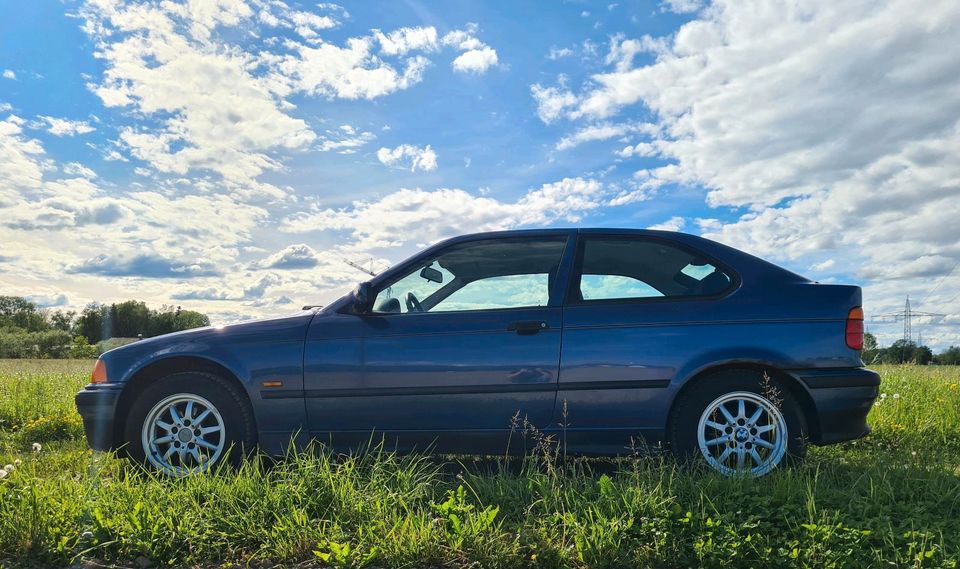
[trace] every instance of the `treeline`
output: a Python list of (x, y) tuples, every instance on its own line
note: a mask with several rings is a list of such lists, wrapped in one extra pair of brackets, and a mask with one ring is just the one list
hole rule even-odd
[(923, 365), (933, 364), (942, 365), (960, 365), (960, 346), (951, 346), (939, 354), (934, 354), (930, 348), (907, 340), (898, 340), (888, 347), (882, 347), (878, 346), (876, 339), (872, 334), (866, 333), (864, 339), (864, 348), (862, 356), (863, 361), (869, 365), (885, 363), (895, 364), (908, 363)]
[(184, 310), (176, 306), (164, 306), (159, 310), (150, 309), (145, 303), (133, 300), (111, 304), (91, 303), (80, 312), (63, 310), (42, 309), (22, 296), (0, 296), (0, 358), (78, 358), (95, 357), (104, 351), (122, 343), (121, 338), (149, 337), (209, 325), (209, 318), (200, 312)]

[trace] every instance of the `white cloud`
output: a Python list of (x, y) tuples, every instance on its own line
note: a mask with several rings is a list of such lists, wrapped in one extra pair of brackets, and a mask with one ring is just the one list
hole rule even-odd
[(535, 84), (531, 86), (531, 93), (538, 106), (537, 110), (539, 118), (545, 123), (549, 124), (566, 115), (572, 108), (576, 106), (579, 100), (572, 92), (561, 87), (545, 87), (539, 84)]
[(90, 133), (97, 129), (85, 121), (77, 121), (41, 115), (39, 118), (47, 124), (46, 129), (49, 133), (59, 137), (66, 136), (72, 136)]
[(580, 178), (566, 178), (530, 191), (514, 202), (506, 202), (485, 196), (477, 196), (460, 189), (442, 189), (431, 191), (416, 189), (402, 189), (375, 201), (358, 201), (344, 209), (319, 209), (290, 216), (281, 223), (280, 230), (293, 233), (336, 230), (348, 230), (357, 241), (357, 247), (363, 249), (397, 246), (410, 243), (422, 244), (466, 232), (497, 230), (520, 226), (541, 225), (560, 220), (577, 222), (582, 214), (600, 207), (603, 187), (599, 181)]
[(555, 147), (559, 150), (568, 150), (586, 142), (606, 140), (635, 133), (654, 134), (658, 128), (651, 124), (644, 124), (622, 123), (618, 124), (610, 123), (599, 123), (586, 126), (580, 129), (572, 135), (562, 138)]
[(6, 79), (12, 80), (16, 80), (17, 79), (16, 74), (13, 70), (8, 69), (4, 69), (2, 73), (2, 77)]
[(381, 52), (388, 55), (404, 55), (412, 50), (436, 51), (439, 47), (437, 30), (431, 26), (429, 27), (403, 27), (384, 35), (380, 30), (375, 30), (375, 35), (381, 46)]
[(469, 73), (483, 74), (491, 67), (498, 64), (498, 57), (496, 52), (493, 48), (487, 47), (466, 51), (455, 59), (452, 64), (455, 71)]
[(24, 120), (13, 114), (0, 122), (0, 164), (4, 165), (0, 169), (0, 206), (11, 203), (19, 197), (23, 191), (39, 188), (41, 184), (43, 173), (44, 150), (39, 141), (26, 137), (23, 132)]
[(358, 130), (350, 125), (342, 125), (336, 129), (329, 129), (321, 138), (318, 147), (319, 151), (335, 151), (340, 154), (350, 154), (354, 153), (361, 147), (376, 139), (376, 135), (370, 132)]
[[(744, 208), (735, 223), (709, 223), (704, 234), (764, 256), (807, 264), (828, 256), (866, 283), (865, 297), (876, 310), (901, 305), (908, 290), (919, 296), (960, 257), (955, 221), (960, 215), (960, 97), (960, 63), (953, 40), (960, 25), (960, 3), (934, 2), (917, 11), (915, 2), (896, 0), (878, 5), (821, 1), (801, 3), (776, 2), (758, 10), (754, 3), (720, 0), (703, 9), (668, 39), (652, 64), (637, 66), (620, 41), (609, 71), (594, 75), (586, 90), (575, 95), (580, 101), (562, 116), (591, 122), (650, 111), (661, 129), (642, 146), (623, 153), (645, 155), (654, 152), (668, 164), (638, 173), (638, 181), (653, 188), (673, 184), (706, 188), (709, 206)], [(955, 300), (953, 307), (927, 307), (932, 311), (960, 311)], [(938, 291), (927, 303), (951, 301)], [(674, 8), (695, 9), (693, 4), (672, 3)]]
[(380, 148), (377, 153), (378, 160), (385, 165), (405, 168), (409, 168), (411, 172), (418, 170), (425, 171), (432, 171), (437, 169), (437, 155), (432, 149), (430, 145), (421, 148), (413, 145), (403, 144), (392, 149), (384, 147)]
[(574, 50), (569, 48), (560, 48), (553, 45), (549, 50), (547, 58), (551, 60), (556, 60), (571, 56), (574, 54)]
[(654, 230), (673, 231), (680, 231), (686, 226), (686, 219), (680, 216), (675, 216), (661, 223), (649, 226), (648, 229)]
[[(341, 7), (323, 4), (317, 7), (327, 14), (293, 10), (281, 2), (256, 2), (257, 11), (241, 0), (222, 0), (181, 5), (170, 2), (125, 4), (102, 2), (88, 4), (79, 10), (105, 68), (102, 77), (89, 85), (106, 106), (129, 109), (137, 124), (120, 129), (119, 147), (106, 151), (119, 160), (128, 156), (147, 162), (160, 174), (181, 175), (206, 171), (220, 175), (232, 193), (247, 198), (283, 199), (289, 191), (258, 180), (263, 173), (283, 169), (283, 154), (311, 148), (348, 152), (370, 138), (325, 137), (314, 147), (317, 135), (306, 121), (293, 115), (296, 108), (288, 99), (298, 95), (371, 100), (418, 84), (431, 63), (424, 55), (447, 45), (463, 52), (458, 68), (480, 72), (496, 60), (495, 51), (475, 38), (476, 25), (452, 32), (441, 40), (433, 27), (402, 28), (394, 31), (375, 30), (369, 35), (349, 38), (341, 45), (323, 40), (320, 33), (339, 24), (337, 18), (350, 16)], [(246, 33), (257, 24), (292, 29), (305, 39), (301, 42), (277, 36), (266, 39), (261, 45), (244, 41)]]
[(302, 244), (291, 245), (267, 257), (255, 265), (262, 268), (285, 269), (304, 269), (316, 267), (320, 262), (320, 255), (310, 245)]
[(663, 0), (660, 7), (665, 11), (681, 14), (693, 13), (703, 8), (703, 2), (700, 0)]

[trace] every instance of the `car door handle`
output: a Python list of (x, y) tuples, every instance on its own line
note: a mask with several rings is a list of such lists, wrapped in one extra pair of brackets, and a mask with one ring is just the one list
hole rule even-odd
[(518, 321), (510, 324), (507, 329), (509, 331), (513, 331), (521, 335), (530, 335), (535, 334), (542, 330), (549, 328), (547, 322), (536, 320), (530, 320), (528, 321)]

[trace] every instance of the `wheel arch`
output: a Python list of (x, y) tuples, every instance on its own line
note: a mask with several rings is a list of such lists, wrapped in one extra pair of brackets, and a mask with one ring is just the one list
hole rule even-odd
[(816, 441), (820, 439), (820, 429), (818, 417), (813, 399), (802, 383), (792, 375), (783, 370), (769, 364), (753, 361), (736, 361), (708, 366), (698, 370), (683, 382), (672, 398), (667, 418), (667, 434), (671, 431), (677, 403), (684, 394), (695, 388), (712, 374), (723, 371), (736, 370), (749, 370), (767, 374), (778, 379), (789, 389), (790, 393), (797, 402), (807, 427), (809, 440)]
[(235, 373), (223, 365), (210, 359), (198, 356), (170, 356), (153, 361), (134, 372), (126, 382), (117, 402), (114, 415), (114, 443), (116, 449), (124, 444), (124, 435), (127, 419), (131, 406), (151, 383), (171, 374), (187, 372), (201, 372), (214, 374), (222, 378), (236, 388), (249, 408), (256, 430), (256, 415), (247, 389)]

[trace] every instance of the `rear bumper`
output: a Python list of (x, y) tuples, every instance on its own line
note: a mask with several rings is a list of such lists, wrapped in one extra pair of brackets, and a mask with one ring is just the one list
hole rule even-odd
[(77, 393), (75, 400), (78, 411), (82, 418), (85, 432), (89, 447), (94, 450), (105, 451), (114, 449), (114, 441), (115, 409), (121, 391), (119, 385), (103, 384), (101, 385), (89, 385)]
[(836, 443), (860, 438), (870, 433), (870, 427), (867, 423), (867, 416), (879, 394), (880, 376), (874, 371), (862, 368), (847, 368), (845, 369), (813, 370), (796, 370), (791, 373), (805, 385), (811, 397), (816, 415), (817, 425), (810, 425), (812, 443), (820, 445)]

